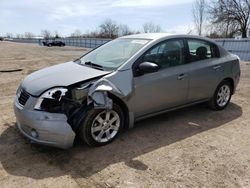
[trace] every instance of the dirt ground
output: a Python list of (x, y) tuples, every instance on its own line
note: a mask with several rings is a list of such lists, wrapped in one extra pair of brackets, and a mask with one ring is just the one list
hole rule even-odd
[(0, 42), (0, 70), (22, 68), (20, 72), (0, 73), (0, 187), (7, 187), (138, 187), (250, 187), (250, 63), (241, 62), (242, 74), (241, 81), (236, 93), (233, 97), (231, 103), (226, 110), (217, 112), (209, 110), (204, 104), (187, 108), (145, 120), (136, 124), (135, 128), (125, 132), (114, 142), (107, 146), (96, 148), (90, 148), (77, 142), (74, 147), (68, 150), (61, 150), (33, 144), (19, 134), (15, 126), (15, 118), (12, 107), (16, 89), (23, 78), (28, 74), (41, 68), (75, 59), (87, 51), (81, 48), (67, 47), (62, 48), (58, 47), (43, 47), (33, 44), (22, 44), (7, 42)]

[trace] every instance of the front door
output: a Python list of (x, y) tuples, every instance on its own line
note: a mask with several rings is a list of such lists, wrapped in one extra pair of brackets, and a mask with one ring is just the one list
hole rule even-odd
[(187, 64), (185, 64), (185, 50), (183, 40), (168, 40), (157, 45), (147, 52), (144, 55), (141, 62), (152, 62), (157, 64), (160, 68), (158, 72), (138, 76), (134, 78), (134, 83), (135, 91), (133, 99), (132, 98), (133, 110), (136, 118), (145, 115), (163, 110), (172, 107), (180, 105), (185, 103), (187, 99), (188, 89), (188, 85), (189, 75), (186, 69)]

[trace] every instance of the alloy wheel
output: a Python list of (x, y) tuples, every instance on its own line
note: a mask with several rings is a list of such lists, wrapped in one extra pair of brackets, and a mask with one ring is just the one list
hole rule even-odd
[(120, 124), (120, 119), (119, 115), (116, 111), (112, 110), (105, 110), (101, 112), (95, 117), (91, 127), (91, 134), (93, 138), (95, 141), (100, 143), (104, 143), (109, 141), (115, 137), (119, 130)]
[(216, 103), (217, 101), (218, 106), (223, 107), (227, 104), (230, 99), (231, 91), (229, 86), (227, 85), (222, 85), (219, 90), (217, 96)]

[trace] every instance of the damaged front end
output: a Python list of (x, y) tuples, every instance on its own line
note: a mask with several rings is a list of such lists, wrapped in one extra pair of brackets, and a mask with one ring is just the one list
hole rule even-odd
[[(105, 109), (109, 110), (113, 108), (113, 95), (120, 99), (128, 97), (132, 90), (131, 83), (123, 85), (125, 87), (117, 89), (116, 85), (122, 80), (127, 80), (123, 77), (131, 78), (125, 70), (124, 74), (120, 73), (120, 77), (114, 77), (115, 74), (110, 74), (103, 77), (81, 82), (65, 87), (54, 87), (42, 93), (38, 98), (36, 97), (30, 96), (30, 98), (24, 106), (21, 106), (18, 100), (19, 95), (17, 94), (15, 105), (15, 111), (17, 119), (17, 125), (22, 134), (34, 142), (58, 147), (66, 149), (72, 146), (76, 135), (79, 131), (79, 129), (84, 121), (87, 113), (91, 108), (100, 109)], [(128, 115), (127, 119), (129, 124), (134, 123), (131, 114), (126, 114)]]
[[(43, 93), (40, 97), (36, 97), (31, 95), (22, 89), (18, 90), (14, 105), (14, 109), (16, 117), (17, 126), (20, 131), (24, 136), (28, 138), (33, 142), (41, 144), (53, 146), (65, 149), (72, 146), (75, 138), (78, 125), (76, 125), (77, 120), (83, 115), (86, 108), (87, 87), (73, 87), (75, 88), (67, 87), (57, 87), (48, 90)], [(24, 96), (24, 92), (27, 100), (23, 105)]]
[[(72, 146), (75, 136), (78, 132), (81, 125), (82, 124), (89, 109), (94, 108), (101, 108), (112, 109), (112, 100), (108, 96), (109, 88), (104, 87), (104, 85), (99, 85), (94, 91), (96, 80), (73, 84), (67, 87), (58, 87), (52, 88), (46, 91), (37, 98), (31, 96), (29, 102), (33, 102), (30, 105), (29, 103), (22, 107), (19, 104), (17, 99), (16, 106), (20, 106), (15, 109), (18, 127), (25, 136), (37, 143), (55, 146), (62, 148), (68, 148)], [(28, 126), (30, 130), (35, 130), (36, 134), (33, 138), (32, 131), (24, 131)], [(25, 115), (26, 109), (35, 109), (31, 111), (30, 110)], [(32, 111), (33, 115), (31, 117), (30, 115)], [(39, 123), (35, 122), (39, 119)], [(31, 123), (25, 123), (27, 122), (33, 122)]]
[(92, 84), (92, 82), (83, 83), (83, 84), (79, 83), (68, 87), (58, 87), (50, 89), (42, 94), (38, 99), (37, 102), (34, 106), (35, 110), (44, 111), (50, 113), (54, 113), (65, 114), (67, 118), (67, 121), (70, 125), (73, 131), (75, 132), (78, 130), (79, 124), (78, 122), (84, 117), (84, 113), (88, 108), (87, 97), (88, 93), (88, 89)]

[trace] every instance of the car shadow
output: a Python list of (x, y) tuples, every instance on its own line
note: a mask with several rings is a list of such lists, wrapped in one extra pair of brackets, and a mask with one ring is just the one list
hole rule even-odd
[(0, 159), (2, 166), (8, 174), (19, 176), (23, 176), (37, 179), (41, 179), (49, 177), (56, 177), (64, 175), (71, 175), (72, 177), (83, 178), (89, 177), (113, 164), (122, 162), (129, 167), (134, 169), (143, 171), (148, 169), (148, 166), (136, 158), (141, 155), (145, 154), (192, 136), (223, 125), (238, 118), (242, 115), (242, 108), (236, 104), (231, 103), (224, 111), (212, 111), (206, 108), (203, 104), (190, 107), (161, 115), (141, 121), (135, 124), (135, 128), (124, 132), (112, 143), (103, 147), (91, 148), (84, 145), (78, 140), (74, 147), (68, 150), (64, 150), (32, 144), (21, 136), (13, 123), (4, 125), (9, 127), (0, 135)]

